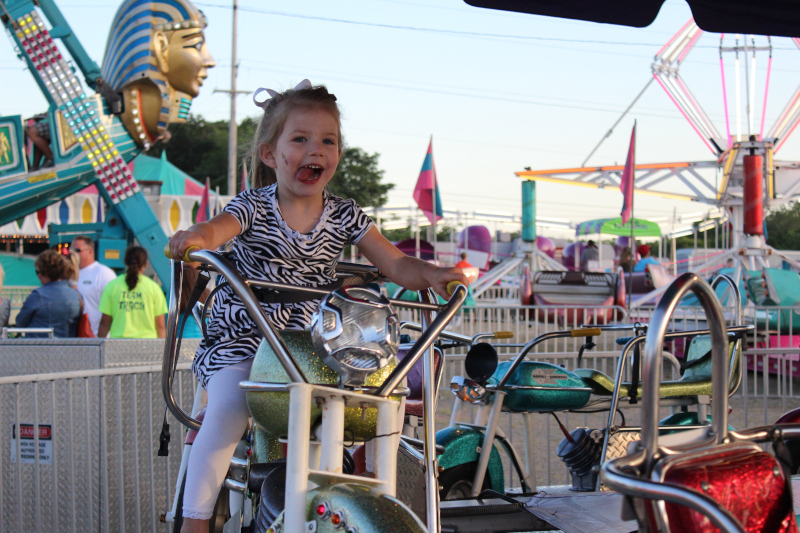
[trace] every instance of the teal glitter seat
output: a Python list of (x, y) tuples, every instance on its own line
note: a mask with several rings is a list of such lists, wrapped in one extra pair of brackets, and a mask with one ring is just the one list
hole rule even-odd
[[(686, 351), (683, 376), (677, 380), (662, 381), (659, 388), (661, 398), (672, 398), (693, 397), (712, 394), (712, 372), (710, 352), (711, 348), (710, 336), (706, 335), (698, 335), (691, 340)], [(577, 369), (574, 373), (581, 377), (586, 385), (592, 388), (592, 393), (601, 396), (613, 396), (615, 385), (614, 379), (597, 370), (591, 369)], [(741, 363), (741, 341), (733, 336), (729, 346), (730, 368), (730, 391), (731, 395), (738, 387), (739, 383), (734, 377), (738, 374), (738, 367)], [(619, 389), (619, 397), (641, 397), (641, 384), (633, 391), (631, 382), (623, 382)]]

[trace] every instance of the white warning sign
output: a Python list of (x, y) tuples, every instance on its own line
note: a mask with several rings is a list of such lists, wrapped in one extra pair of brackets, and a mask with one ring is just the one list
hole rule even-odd
[[(20, 448), (21, 462), (24, 464), (32, 464), (36, 462), (35, 451), (34, 424), (20, 424)], [(52, 429), (50, 424), (40, 424), (38, 427), (39, 451), (39, 464), (52, 464), (53, 456), (53, 452)], [(17, 436), (16, 425), (12, 425), (11, 452), (11, 462), (16, 464), (18, 452), (16, 437)]]

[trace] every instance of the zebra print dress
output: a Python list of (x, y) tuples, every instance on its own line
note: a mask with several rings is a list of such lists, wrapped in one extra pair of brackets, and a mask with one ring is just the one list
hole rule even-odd
[[(324, 208), (319, 223), (310, 233), (302, 234), (291, 229), (281, 215), (276, 196), (277, 184), (261, 188), (244, 191), (235, 197), (223, 210), (238, 220), (243, 230), (233, 241), (235, 267), (247, 278), (314, 287), (324, 285), (335, 281), (335, 267), (341, 254), (348, 245), (358, 243), (374, 223), (354, 201), (323, 193)], [(215, 371), (254, 356), (262, 337), (240, 300), (227, 285), (218, 292), (212, 307), (207, 328), (208, 342), (201, 341), (192, 366), (193, 371), (205, 388)], [(276, 304), (260, 303), (271, 323), (277, 329), (304, 329), (318, 305), (317, 299), (304, 302)]]

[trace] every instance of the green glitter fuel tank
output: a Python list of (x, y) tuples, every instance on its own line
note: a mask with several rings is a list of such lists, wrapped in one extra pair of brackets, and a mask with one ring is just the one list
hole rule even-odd
[[(269, 435), (275, 436), (286, 435), (288, 431), (289, 403), (289, 392), (260, 392), (247, 391), (247, 400), (250, 411), (260, 430)], [(337, 386), (339, 381), (339, 375), (326, 365), (314, 350), (309, 332), (301, 331), (284, 331), (279, 333), (293, 357), (310, 383)], [(290, 379), (272, 349), (266, 341), (262, 341), (254, 359), (250, 375), (250, 381), (274, 383), (289, 383)], [(345, 439), (362, 440), (375, 436), (377, 409), (369, 408), (362, 413), (361, 407), (346, 407), (345, 412)], [(368, 376), (364, 385), (374, 387), (380, 386), (396, 366), (397, 360), (393, 359), (386, 367)], [(322, 410), (313, 404), (310, 414), (312, 427), (321, 417)], [(390, 397), (399, 401), (400, 397)]]
[[(507, 382), (507, 393), (503, 406), (504, 410), (519, 412), (535, 412), (577, 408), (585, 406), (588, 402), (591, 395), (591, 390), (579, 376), (559, 366), (547, 363), (534, 361), (523, 361)], [(503, 361), (498, 366), (493, 375), (487, 382), (491, 385), (496, 385), (506, 373), (513, 361)]]

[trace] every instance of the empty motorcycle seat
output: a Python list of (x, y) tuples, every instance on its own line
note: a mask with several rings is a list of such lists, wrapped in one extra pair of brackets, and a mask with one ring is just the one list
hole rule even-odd
[[(659, 388), (660, 398), (675, 398), (711, 395), (712, 391), (712, 373), (710, 351), (710, 337), (706, 335), (700, 335), (692, 338), (686, 351), (686, 357), (683, 365), (684, 371), (681, 379), (662, 381)], [(577, 369), (573, 372), (581, 377), (587, 386), (591, 387), (593, 394), (603, 396), (610, 396), (614, 394), (615, 383), (614, 379), (595, 369)], [(729, 357), (736, 357), (731, 363), (731, 375), (733, 375), (738, 367), (741, 341), (732, 336), (732, 340), (729, 344)], [(634, 392), (631, 382), (623, 382), (619, 389), (619, 397), (641, 397), (641, 382)], [(739, 385), (731, 378), (731, 388), (735, 389)]]
[[(733, 444), (671, 456), (655, 467), (654, 478), (663, 483), (688, 489), (711, 498), (737, 518), (747, 533), (760, 533), (765, 532), (786, 533), (798, 531), (792, 503), (792, 496), (790, 486), (780, 465), (773, 456), (751, 444)], [(709, 518), (685, 506), (666, 502), (665, 507), (671, 530), (686, 533), (698, 533), (716, 530)]]
[[(409, 396), (406, 398), (405, 407), (405, 415), (422, 417), (423, 413), (423, 404), (422, 400), (423, 386), (423, 361), (421, 357), (411, 369), (407, 375), (407, 386), (410, 390)], [(434, 371), (438, 379), (441, 368), (442, 351), (435, 347), (434, 366)], [(397, 355), (398, 361), (400, 361), (406, 356), (411, 345), (403, 346)]]

